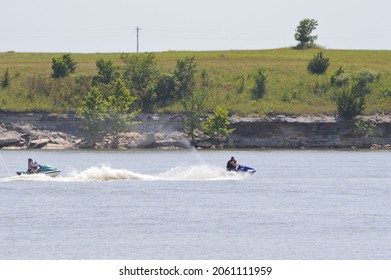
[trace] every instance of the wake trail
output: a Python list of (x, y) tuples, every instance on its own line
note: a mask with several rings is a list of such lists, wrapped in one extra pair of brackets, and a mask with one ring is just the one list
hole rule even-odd
[(156, 175), (144, 174), (125, 169), (115, 169), (108, 166), (92, 167), (82, 171), (75, 170), (65, 175), (63, 173), (53, 178), (49, 176), (41, 174), (12, 176), (0, 179), (0, 181), (45, 181), (68, 182), (81, 182), (131, 180), (155, 180), (171, 180), (175, 181), (182, 180), (242, 180), (246, 178), (246, 175), (226, 172), (224, 168), (203, 164), (200, 165), (180, 166), (172, 168), (165, 172)]

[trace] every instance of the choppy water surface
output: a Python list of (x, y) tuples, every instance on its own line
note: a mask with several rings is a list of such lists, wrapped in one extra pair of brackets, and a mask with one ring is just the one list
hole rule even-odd
[[(61, 151), (13, 151), (1, 150), (0, 158), (0, 259), (391, 259), (391, 151), (273, 151), (257, 150), (235, 151), (160, 151), (153, 150), (109, 152)], [(57, 178), (36, 175), (14, 176), (15, 171), (25, 170), (28, 157), (61, 168), (62, 172)], [(257, 172), (251, 176), (225, 173), (225, 163), (233, 154), (240, 163), (256, 168)]]

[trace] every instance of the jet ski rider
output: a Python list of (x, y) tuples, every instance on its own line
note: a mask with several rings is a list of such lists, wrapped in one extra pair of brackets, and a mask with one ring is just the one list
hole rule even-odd
[(227, 166), (226, 167), (227, 171), (236, 171), (236, 170), (239, 165), (235, 159), (234, 157), (230, 157), (232, 158), (227, 162)]
[(28, 161), (28, 173), (37, 173), (38, 169), (39, 169), (40, 165), (39, 163), (33, 161), (33, 159), (29, 158)]

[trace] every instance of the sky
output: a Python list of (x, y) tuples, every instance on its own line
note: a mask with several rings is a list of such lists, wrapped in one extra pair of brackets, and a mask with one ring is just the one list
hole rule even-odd
[(21, 52), (61, 52), (86, 53), (137, 52), (137, 27), (139, 27), (139, 52), (158, 52), (172, 50), (206, 51), (211, 50), (247, 50), (270, 49), (295, 46), (297, 42), (294, 38), (295, 29), (302, 19), (309, 18), (318, 20), (318, 27), (311, 35), (318, 35), (317, 44), (329, 49), (391, 49), (391, 29), (390, 0), (262, 0), (109, 0), (0, 0), (0, 52), (12, 51)]

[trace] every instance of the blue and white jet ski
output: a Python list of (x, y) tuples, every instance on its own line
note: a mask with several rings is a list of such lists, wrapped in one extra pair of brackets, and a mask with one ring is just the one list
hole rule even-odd
[(227, 171), (231, 172), (246, 173), (253, 174), (257, 171), (254, 168), (243, 165), (240, 165), (238, 166), (234, 169), (227, 169)]
[(38, 174), (43, 174), (47, 175), (51, 177), (55, 177), (60, 174), (61, 170), (55, 167), (48, 165), (44, 164), (46, 165), (40, 165), (40, 166), (36, 173), (32, 173), (28, 171), (20, 171), (16, 172), (18, 176), (19, 175), (25, 174), (29, 175)]
[(254, 168), (243, 165), (239, 165), (237, 168), (237, 171), (240, 172), (245, 172), (250, 173), (252, 174), (256, 172), (256, 170)]

